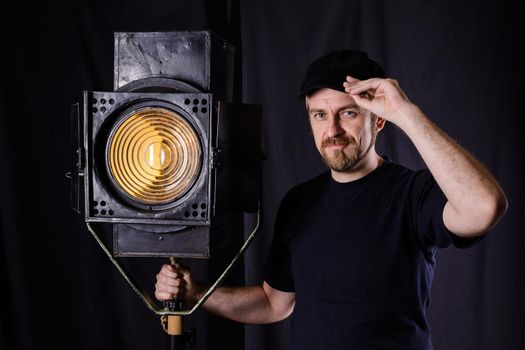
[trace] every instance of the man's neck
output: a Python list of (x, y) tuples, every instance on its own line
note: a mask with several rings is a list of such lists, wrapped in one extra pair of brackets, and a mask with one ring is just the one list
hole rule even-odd
[(375, 152), (372, 148), (368, 153), (366, 157), (359, 162), (351, 171), (345, 172), (338, 172), (331, 169), (331, 174), (333, 179), (338, 182), (343, 183), (354, 181), (359, 179), (367, 175), (373, 171), (382, 164), (384, 160)]

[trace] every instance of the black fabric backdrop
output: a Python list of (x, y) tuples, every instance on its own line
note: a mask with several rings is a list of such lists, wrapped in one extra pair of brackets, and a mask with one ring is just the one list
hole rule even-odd
[[(481, 244), (470, 250), (447, 249), (440, 252), (429, 313), (435, 349), (525, 349), (524, 319), (525, 311), (525, 265), (521, 260), (524, 237), (519, 223), (523, 212), (522, 120), (523, 70), (521, 7), (517, 0), (493, 3), (446, 1), (205, 1), (84, 1), (31, 4), (21, 2), (1, 5), (2, 41), (0, 72), (0, 269), (0, 349), (39, 349), (48, 344), (55, 349), (164, 349), (167, 343), (157, 316), (149, 312), (104, 255), (69, 205), (69, 184), (63, 173), (71, 170), (73, 159), (69, 136), (69, 105), (80, 100), (82, 90), (111, 90), (113, 77), (113, 31), (215, 30), (237, 47), (237, 100), (264, 105), (264, 140), (267, 157), (263, 170), (264, 223), (260, 234), (235, 272), (232, 283), (247, 283), (261, 283), (261, 269), (271, 238), (273, 222), (280, 199), (290, 187), (324, 170), (311, 140), (303, 104), (296, 96), (307, 62), (334, 48), (354, 48), (367, 50), (434, 121), (490, 168), (509, 196), (509, 211), (500, 224)], [(288, 321), (266, 326), (245, 326), (217, 319), (200, 312), (186, 319), (186, 328), (197, 327), (197, 349), (286, 349)], [(415, 169), (424, 165), (408, 139), (397, 128), (389, 125), (379, 138), (378, 149), (396, 161)], [(162, 259), (135, 258), (123, 261), (150, 294)], [(198, 279), (208, 279), (210, 268), (204, 261), (189, 261)]]

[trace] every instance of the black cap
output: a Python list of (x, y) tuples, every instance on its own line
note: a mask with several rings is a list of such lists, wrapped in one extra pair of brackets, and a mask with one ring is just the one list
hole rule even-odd
[(385, 74), (383, 69), (379, 64), (368, 57), (367, 53), (357, 50), (334, 50), (328, 54), (317, 59), (309, 64), (305, 76), (301, 89), (301, 97), (307, 95), (320, 88), (329, 88), (344, 92), (343, 83), (348, 75), (360, 80), (364, 80), (375, 77), (384, 78)]

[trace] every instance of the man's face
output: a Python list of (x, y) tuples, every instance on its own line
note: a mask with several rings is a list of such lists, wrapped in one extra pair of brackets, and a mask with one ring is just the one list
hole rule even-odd
[(350, 172), (368, 155), (370, 150), (374, 148), (377, 131), (381, 128), (376, 126), (376, 118), (372, 118), (369, 112), (358, 106), (350, 95), (333, 89), (324, 88), (316, 91), (306, 98), (306, 102), (311, 126), (316, 146), (320, 153), (326, 165), (336, 172)]

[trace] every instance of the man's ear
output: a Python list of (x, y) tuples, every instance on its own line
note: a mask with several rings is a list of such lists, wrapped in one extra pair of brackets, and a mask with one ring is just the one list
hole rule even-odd
[(386, 121), (385, 119), (378, 116), (376, 119), (375, 123), (376, 129), (378, 132), (382, 130), (384, 127), (386, 123)]

